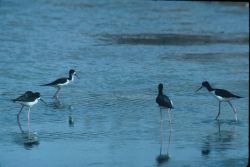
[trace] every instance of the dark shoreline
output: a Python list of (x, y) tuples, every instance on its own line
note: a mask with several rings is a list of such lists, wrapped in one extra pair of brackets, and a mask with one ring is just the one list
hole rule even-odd
[(195, 45), (214, 44), (218, 43), (231, 44), (248, 44), (249, 42), (249, 34), (227, 34), (221, 33), (210, 35), (192, 34), (188, 34), (158, 33), (139, 33), (137, 34), (107, 34), (103, 36), (102, 36), (101, 40), (117, 44), (129, 44), (134, 45), (138, 44), (151, 45)]

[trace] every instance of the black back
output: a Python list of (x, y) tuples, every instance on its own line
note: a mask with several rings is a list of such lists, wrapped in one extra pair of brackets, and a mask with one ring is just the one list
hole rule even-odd
[(42, 86), (54, 86), (60, 84), (62, 84), (68, 81), (66, 80), (69, 78), (60, 78), (50, 83), (41, 85)]
[(26, 91), (24, 94), (15, 99), (12, 99), (13, 102), (18, 102), (16, 101), (25, 102), (30, 102), (34, 101), (38, 98), (40, 97), (40, 93), (38, 92), (34, 93), (31, 91)]
[(215, 91), (215, 95), (216, 95), (226, 98), (242, 98), (242, 97), (235, 95), (228, 91), (223, 89), (214, 89)]
[(158, 87), (158, 96), (156, 98), (156, 103), (160, 106), (172, 109), (173, 107), (171, 101), (168, 96), (164, 95), (163, 92), (163, 84), (159, 84)]
[(71, 80), (72, 79), (72, 75), (74, 75), (75, 71), (76, 70), (70, 69), (69, 72), (69, 77), (68, 78), (64, 77), (65, 78), (60, 78), (50, 83), (41, 85), (39, 86), (57, 86), (55, 85), (66, 83), (68, 79)]
[(215, 95), (225, 98), (242, 98), (242, 97), (235, 95), (228, 91), (224, 89), (218, 89), (212, 88), (208, 81), (204, 81), (203, 83), (202, 81), (202, 86), (207, 88), (207, 89), (209, 92), (214, 91), (215, 91)]
[(12, 99), (13, 102), (19, 101), (23, 101), (27, 99), (29, 96), (33, 94), (33, 92), (31, 91), (26, 91), (25, 93), (15, 99)]

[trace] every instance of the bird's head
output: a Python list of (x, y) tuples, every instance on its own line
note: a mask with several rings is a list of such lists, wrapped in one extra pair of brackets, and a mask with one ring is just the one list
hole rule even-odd
[(161, 82), (158, 86), (158, 90), (161, 91), (163, 90), (163, 84)]
[(32, 91), (27, 91), (24, 93), (29, 95), (33, 93)]
[(41, 94), (39, 92), (35, 92), (34, 95), (37, 99), (41, 100), (46, 106), (48, 104), (41, 98)]
[(208, 88), (206, 87), (210, 87), (210, 85), (208, 81), (203, 81), (202, 84), (202, 86)]
[(39, 92), (35, 92), (34, 95), (36, 98), (40, 98), (41, 96)]
[(207, 88), (211, 88), (211, 87), (208, 81), (203, 81), (201, 87), (195, 91), (197, 92), (204, 87)]
[(75, 77), (79, 78), (78, 75), (77, 75), (75, 70), (74, 69), (70, 69), (69, 71), (69, 75), (72, 76), (77, 76)]

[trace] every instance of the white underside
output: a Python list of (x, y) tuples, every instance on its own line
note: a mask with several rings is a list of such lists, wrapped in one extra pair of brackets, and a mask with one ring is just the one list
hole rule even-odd
[(69, 84), (70, 82), (67, 78), (67, 82), (60, 84), (57, 85), (59, 86), (64, 86)]
[(160, 109), (166, 110), (166, 111), (170, 109), (170, 108), (165, 107), (163, 106), (159, 106)]
[(173, 106), (173, 103), (171, 99), (170, 101), (172, 106)]
[(39, 102), (37, 101), (41, 98), (37, 99), (36, 100), (32, 102), (27, 102), (19, 101), (17, 102), (25, 106), (30, 107), (31, 107), (37, 103)]
[(215, 96), (215, 91), (211, 91), (210, 93), (217, 99), (222, 102), (224, 101), (225, 102), (232, 100), (234, 98), (224, 98), (220, 96), (216, 95)]
[(60, 84), (58, 84), (54, 86), (53, 87), (57, 88), (63, 86), (65, 86), (72, 82), (73, 82), (74, 78), (73, 75), (71, 80), (67, 79), (67, 82)]

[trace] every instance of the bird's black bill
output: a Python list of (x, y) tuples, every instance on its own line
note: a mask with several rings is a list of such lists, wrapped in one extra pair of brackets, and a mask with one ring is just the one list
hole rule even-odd
[(79, 80), (79, 77), (76, 73), (75, 75)]
[(41, 102), (42, 101), (46, 106), (47, 104), (44, 100), (40, 98)]
[(202, 86), (199, 88), (194, 92), (198, 92), (201, 88), (202, 90)]

